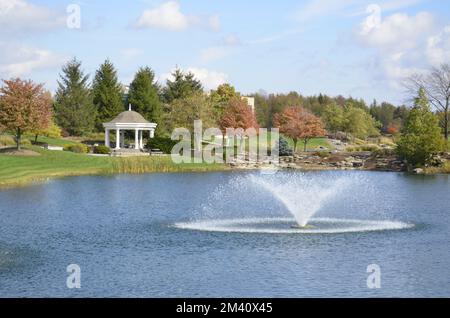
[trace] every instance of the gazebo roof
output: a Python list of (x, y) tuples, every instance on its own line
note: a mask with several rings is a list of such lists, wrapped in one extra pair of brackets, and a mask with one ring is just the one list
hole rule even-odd
[(109, 123), (115, 124), (119, 123), (134, 124), (148, 124), (149, 122), (140, 114), (134, 111), (129, 110), (121, 113), (114, 119)]

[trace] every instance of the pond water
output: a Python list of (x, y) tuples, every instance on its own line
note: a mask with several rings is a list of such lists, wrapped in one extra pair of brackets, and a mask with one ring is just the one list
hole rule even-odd
[[(111, 177), (79, 177), (54, 180), (48, 183), (0, 192), (0, 297), (377, 297), (450, 296), (450, 176), (418, 176), (390, 173), (340, 171), (336, 172), (280, 172), (272, 176), (261, 175), (257, 172), (235, 173), (123, 175)], [(81, 267), (81, 289), (70, 289), (66, 287), (67, 267), (72, 263)], [(369, 289), (367, 285), (367, 266), (377, 264), (381, 271), (381, 288)]]

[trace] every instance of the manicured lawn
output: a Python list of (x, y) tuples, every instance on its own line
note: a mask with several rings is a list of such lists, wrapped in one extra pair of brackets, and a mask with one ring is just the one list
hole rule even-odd
[[(56, 146), (63, 147), (67, 145), (76, 144), (76, 142), (70, 140), (64, 139), (48, 138), (50, 137), (39, 136), (37, 141), (41, 143), (45, 143), (51, 146)], [(26, 138), (30, 139), (30, 141), (34, 141), (36, 137), (27, 135)]]
[(50, 151), (37, 147), (32, 146), (28, 148), (41, 154), (40, 156), (15, 156), (0, 154), (0, 187), (6, 187), (27, 184), (36, 181), (40, 181), (55, 177), (82, 175), (111, 174), (116, 173), (140, 173), (163, 172), (212, 171), (225, 170), (227, 166), (216, 164), (211, 165), (205, 164), (182, 164), (178, 165), (173, 163), (170, 157), (138, 157), (126, 158), (98, 157), (59, 151)]
[[(329, 149), (327, 150), (332, 150), (335, 148), (329, 143), (327, 138), (314, 138), (310, 140), (309, 140), (307, 145), (307, 149), (308, 151), (313, 150), (319, 150), (319, 147), (323, 147)], [(299, 152), (303, 151), (303, 147), (304, 147), (303, 141), (298, 141), (297, 146), (297, 152)], [(289, 144), (292, 149), (294, 148), (294, 142), (289, 138), (285, 138), (288, 140)]]

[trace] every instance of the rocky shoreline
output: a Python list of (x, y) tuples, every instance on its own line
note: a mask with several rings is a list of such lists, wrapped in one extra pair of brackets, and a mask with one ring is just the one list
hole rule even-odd
[[(406, 162), (400, 159), (394, 154), (388, 152), (383, 154), (370, 152), (321, 152), (319, 153), (304, 153), (286, 157), (280, 157), (280, 161), (279, 168), (289, 170), (358, 170), (373, 171), (396, 172), (404, 172), (408, 171), (408, 166)], [(257, 169), (264, 168), (264, 164), (256, 164), (245, 162), (233, 163), (229, 166), (239, 169)], [(439, 164), (443, 164), (447, 161), (450, 161), (450, 153), (448, 153), (433, 159)], [(424, 169), (415, 169), (414, 173), (424, 173)]]

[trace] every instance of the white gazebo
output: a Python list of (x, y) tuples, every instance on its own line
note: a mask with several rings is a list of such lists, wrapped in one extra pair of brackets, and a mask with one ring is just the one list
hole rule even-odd
[(105, 123), (103, 125), (105, 129), (105, 145), (110, 148), (110, 130), (115, 131), (116, 135), (116, 145), (115, 149), (118, 150), (125, 148), (125, 140), (124, 131), (135, 131), (135, 139), (134, 150), (144, 150), (143, 137), (144, 130), (149, 132), (149, 138), (154, 138), (154, 134), (157, 124), (148, 122), (143, 116), (136, 112), (131, 110), (131, 104), (129, 110), (121, 113), (114, 119), (111, 122)]

